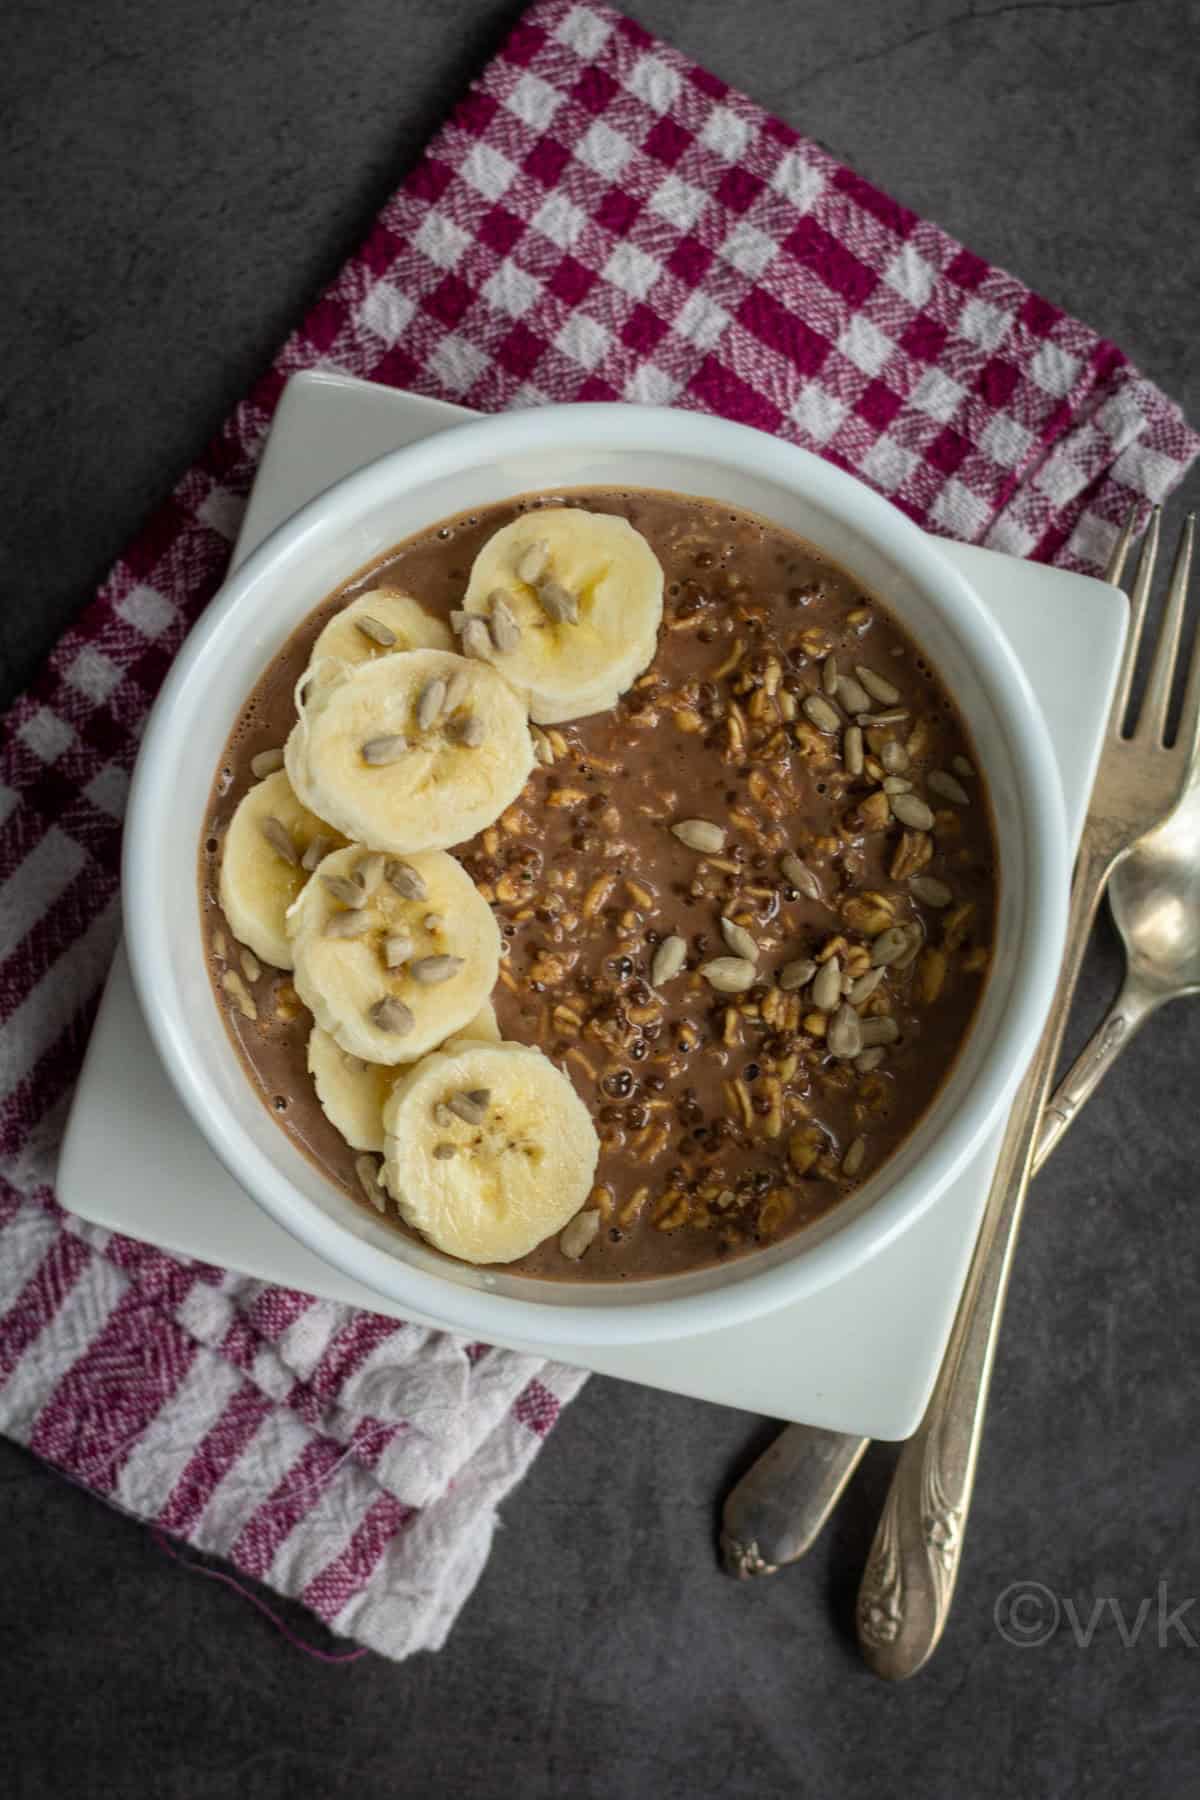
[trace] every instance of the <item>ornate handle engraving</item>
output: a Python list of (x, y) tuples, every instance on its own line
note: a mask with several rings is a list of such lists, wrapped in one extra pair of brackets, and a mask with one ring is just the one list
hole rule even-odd
[(1128, 979), (1111, 1010), (1064, 1078), (1044, 1111), (1034, 1154), (1034, 1174), (1039, 1169), (1110, 1069), (1154, 1008), (1155, 1000)]

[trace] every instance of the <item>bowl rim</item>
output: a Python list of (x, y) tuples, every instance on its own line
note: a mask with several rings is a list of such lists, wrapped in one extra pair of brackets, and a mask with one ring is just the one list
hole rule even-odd
[[(186, 1111), (232, 1177), (266, 1212), (316, 1255), (391, 1302), (451, 1328), (539, 1345), (648, 1342), (732, 1326), (814, 1293), (874, 1257), (929, 1209), (991, 1135), (1033, 1049), (1054, 992), (1064, 939), (1068, 892), (1066, 810), (1050, 735), (1022, 665), (999, 626), (966, 578), (941, 555), (933, 538), (862, 481), (810, 452), (744, 425), (690, 411), (615, 402), (555, 405), (467, 420), (375, 459), (328, 488), (273, 530), (230, 576), (184, 641), (150, 713), (131, 784), (122, 860), (122, 909), (133, 980), (152, 1039)], [(134, 896), (158, 891), (151, 872), (160, 838), (156, 822), (171, 805), (170, 764), (175, 748), (177, 701), (197, 680), (230, 621), (305, 546), (347, 526), (388, 491), (426, 483), (464, 467), (551, 447), (567, 439), (596, 452), (658, 449), (727, 464), (795, 491), (848, 523), (899, 566), (944, 615), (975, 668), (1002, 727), (1023, 802), (1029, 890), (1022, 939), (1023, 983), (1010, 992), (966, 1104), (945, 1122), (934, 1144), (858, 1216), (790, 1259), (756, 1271), (752, 1255), (730, 1265), (725, 1284), (702, 1292), (635, 1301), (636, 1287), (623, 1287), (620, 1304), (590, 1298), (587, 1305), (523, 1299), (455, 1282), (378, 1251), (299, 1192), (231, 1118), (155, 975), (169, 955), (164, 910), (138, 907)]]

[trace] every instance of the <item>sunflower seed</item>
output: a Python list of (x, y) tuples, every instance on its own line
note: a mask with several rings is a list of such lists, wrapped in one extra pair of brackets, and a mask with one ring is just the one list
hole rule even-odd
[(930, 790), (960, 806), (970, 805), (970, 796), (956, 777), (945, 771), (938, 770), (930, 773), (927, 778), (927, 785)]
[(425, 930), (432, 933), (444, 928), (445, 921), (442, 915), (435, 913), (428, 913), (423, 920), (423, 925)]
[(432, 1110), (435, 1123), (444, 1129), (449, 1128), (452, 1124), (454, 1115), (450, 1111), (449, 1107), (441, 1102), (436, 1102)]
[(844, 676), (839, 680), (837, 697), (845, 708), (853, 714), (869, 711), (871, 706), (871, 697), (854, 677)]
[(262, 778), (283, 768), (284, 764), (284, 753), (282, 748), (263, 750), (253, 757), (250, 764), (251, 772), (256, 778)]
[(827, 1030), (825, 1042), (830, 1053), (839, 1060), (851, 1060), (858, 1055), (863, 1046), (862, 1033), (862, 1024), (856, 1011), (850, 1004), (843, 1002), (832, 1016)]
[(519, 580), (529, 585), (536, 585), (543, 577), (549, 564), (549, 546), (546, 541), (540, 540), (529, 545), (522, 553), (517, 562), (515, 571)]
[(410, 973), (420, 984), (433, 985), (444, 983), (458, 974), (464, 965), (464, 959), (449, 954), (441, 954), (420, 958), (410, 964)]
[(847, 996), (855, 1007), (860, 1007), (877, 989), (885, 977), (886, 971), (884, 967), (878, 967), (868, 971), (852, 982)]
[(371, 920), (366, 911), (346, 910), (332, 915), (325, 923), (323, 935), (335, 939), (350, 939), (361, 937), (371, 929)]
[(538, 588), (538, 598), (543, 610), (551, 620), (557, 623), (577, 623), (579, 615), (578, 599), (560, 583), (551, 579)]
[[(886, 1053), (885, 1049), (881, 1044), (864, 1050), (855, 1058), (854, 1065), (856, 1072), (863, 1074), (869, 1073), (878, 1068), (885, 1059)], [(868, 1022), (864, 1020), (864, 1032)]]
[(728, 947), (735, 956), (754, 963), (759, 955), (759, 945), (748, 931), (731, 919), (722, 916), (720, 923), (723, 936)]
[(882, 785), (883, 791), (889, 795), (910, 793), (913, 789), (913, 783), (905, 777), (897, 775), (889, 775), (884, 778)]
[(461, 1092), (451, 1095), (447, 1103), (450, 1113), (468, 1125), (476, 1126), (482, 1123), (486, 1115), (490, 1094), (486, 1089), (473, 1093)]
[(838, 694), (839, 672), (836, 656), (832, 655), (826, 657), (822, 666), (822, 684), (825, 694), (832, 698)]
[(456, 1146), (452, 1143), (443, 1141), (435, 1145), (432, 1153), (434, 1160), (448, 1160), (456, 1154)]
[(657, 987), (674, 978), (682, 969), (686, 959), (687, 947), (683, 937), (673, 934), (662, 941), (655, 952), (651, 969), (651, 985)]
[(455, 723), (454, 736), (465, 748), (479, 748), (486, 739), (486, 729), (482, 720), (476, 715), (469, 715), (462, 720)]
[(933, 813), (926, 803), (913, 793), (891, 794), (889, 800), (892, 813), (900, 822), (914, 830), (929, 831), (934, 823)]
[(842, 723), (841, 717), (828, 698), (821, 694), (813, 692), (806, 695), (802, 702), (802, 709), (807, 719), (820, 730), (827, 733), (838, 732)]
[(758, 977), (754, 962), (735, 956), (716, 958), (700, 966), (700, 973), (714, 990), (721, 993), (738, 993), (746, 991)]
[(924, 933), (920, 924), (915, 922), (901, 928), (906, 934), (906, 944), (904, 950), (891, 966), (901, 972), (910, 967), (923, 947), (924, 943)]
[(465, 699), (470, 687), (470, 678), (465, 670), (459, 669), (449, 677), (443, 709), (445, 717), (452, 715)]
[(857, 677), (872, 699), (888, 707), (895, 706), (900, 699), (900, 691), (890, 682), (865, 665), (856, 665), (855, 670)]
[(972, 779), (975, 775), (975, 769), (969, 760), (964, 756), (960, 754), (954, 756), (952, 760), (952, 766), (957, 773), (966, 779)]
[(888, 739), (883, 745), (879, 753), (880, 760), (885, 770), (890, 773), (902, 773), (908, 769), (910, 760), (907, 750), (900, 742), (894, 739)]
[(788, 852), (781, 857), (781, 872), (790, 885), (809, 898), (820, 901), (823, 897), (822, 889), (818, 877), (805, 861), (794, 853)]
[(262, 819), (260, 826), (261, 834), (281, 858), (291, 866), (298, 866), (301, 860), (292, 837), (280, 820), (271, 815)]
[(415, 718), (418, 729), (422, 731), (430, 729), (440, 716), (446, 699), (447, 683), (444, 678), (436, 677), (425, 684), (421, 690), (416, 703)]
[(361, 754), (367, 766), (380, 767), (394, 764), (402, 759), (408, 750), (408, 742), (401, 734), (392, 734), (375, 737), (364, 742), (361, 748)]
[(450, 614), (450, 621), (451, 629), (457, 634), (461, 634), (476, 615), (461, 609), (453, 609)]
[(790, 962), (782, 967), (777, 977), (778, 985), (785, 992), (795, 991), (803, 987), (813, 978), (817, 965), (811, 959), (801, 958)]
[(883, 711), (859, 714), (856, 722), (865, 727), (881, 727), (902, 722), (909, 717), (908, 709), (898, 708)]
[(363, 908), (366, 903), (367, 896), (363, 887), (353, 880), (338, 876), (322, 876), (321, 881), (332, 896), (348, 908), (355, 910)]
[(460, 638), (461, 653), (466, 657), (487, 660), (490, 656), (492, 649), (492, 639), (486, 623), (483, 619), (475, 616), (469, 616), (461, 627)]
[(386, 1207), (386, 1198), (382, 1189), (380, 1179), (380, 1168), (374, 1157), (365, 1153), (356, 1157), (354, 1165), (356, 1174), (365, 1196), (376, 1210), (383, 1213)]
[(355, 867), (354, 878), (366, 894), (372, 893), (379, 884), (383, 875), (386, 859), (382, 852), (369, 852), (360, 858)]
[(363, 613), (356, 616), (354, 623), (359, 632), (369, 640), (382, 647), (392, 648), (397, 642), (396, 634), (388, 626), (371, 615)]
[(718, 854), (725, 848), (726, 834), (724, 829), (708, 821), (700, 819), (690, 819), (681, 821), (670, 828), (674, 836), (688, 848), (702, 854)]
[(369, 1011), (369, 1019), (379, 1030), (399, 1036), (409, 1035), (415, 1023), (412, 1011), (406, 1004), (393, 996), (387, 996), (374, 1004)]
[(392, 860), (385, 865), (385, 879), (403, 898), (420, 901), (426, 898), (427, 888), (424, 878), (408, 863), (398, 860)]
[(554, 762), (554, 752), (545, 733), (535, 726), (531, 726), (531, 733), (535, 757), (539, 764), (547, 766)]
[(559, 1251), (570, 1260), (580, 1260), (597, 1236), (601, 1222), (601, 1215), (597, 1209), (592, 1208), (581, 1212), (574, 1217), (561, 1234), (559, 1240)]
[(398, 968), (408, 961), (414, 947), (411, 938), (402, 933), (395, 933), (385, 938), (383, 946), (385, 964), (389, 970)]
[(498, 652), (507, 653), (516, 649), (521, 639), (520, 627), (504, 593), (496, 590), (491, 597), (491, 609), (490, 630), (492, 638)]
[(841, 996), (841, 968), (840, 959), (835, 955), (822, 964), (812, 983), (811, 998), (814, 1006), (823, 1012), (831, 1012), (838, 1006)]
[(897, 1021), (889, 1015), (866, 1019), (861, 1022), (861, 1037), (863, 1049), (867, 1049), (894, 1044), (900, 1036), (900, 1030)]
[(950, 904), (954, 894), (949, 886), (935, 877), (924, 875), (916, 875), (910, 881), (911, 892), (924, 904), (940, 909)]
[(855, 1176), (861, 1168), (865, 1157), (866, 1149), (866, 1138), (860, 1135), (854, 1139), (848, 1148), (842, 1162), (842, 1173), (847, 1176)]
[(846, 728), (843, 739), (843, 758), (846, 770), (849, 775), (856, 777), (862, 774), (864, 765), (864, 745), (862, 729), (855, 724)]
[(890, 927), (873, 940), (871, 947), (871, 960), (874, 967), (890, 967), (904, 954), (908, 946), (907, 933), (900, 927)]
[(310, 872), (315, 869), (324, 858), (334, 847), (334, 840), (325, 836), (319, 835), (310, 842), (301, 859), (302, 868)]

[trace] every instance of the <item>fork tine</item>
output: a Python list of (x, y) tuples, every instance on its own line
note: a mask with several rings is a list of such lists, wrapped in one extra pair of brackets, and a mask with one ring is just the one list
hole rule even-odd
[(1138, 511), (1138, 503), (1134, 502), (1129, 511), (1112, 551), (1102, 579), (1112, 585), (1119, 585), (1122, 579), (1128, 555), (1134, 536)]
[[(1200, 625), (1194, 635), (1188, 674), (1175, 743), (1189, 765), (1200, 766)], [(1195, 513), (1188, 515), (1181, 538), (1172, 580), (1178, 578), (1181, 588), (1186, 591), (1190, 572), (1195, 526)]]
[(1112, 709), (1111, 718), (1117, 731), (1121, 730), (1129, 699), (1145, 615), (1159, 547), (1161, 508), (1157, 503), (1152, 509), (1147, 531), (1141, 547), (1137, 572), (1130, 595), (1130, 615), (1129, 628)]
[(1181, 533), (1174, 560), (1146, 691), (1134, 735), (1160, 742), (1164, 736), (1186, 603), (1194, 527), (1194, 515), (1189, 515)]

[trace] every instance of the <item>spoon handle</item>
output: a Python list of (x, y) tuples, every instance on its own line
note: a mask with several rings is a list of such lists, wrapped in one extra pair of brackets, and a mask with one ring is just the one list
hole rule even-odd
[(1114, 1063), (1158, 1004), (1158, 999), (1127, 974), (1119, 994), (1106, 1016), (1059, 1085), (1043, 1112), (1033, 1155), (1033, 1170), (1035, 1174), (1058, 1143)]

